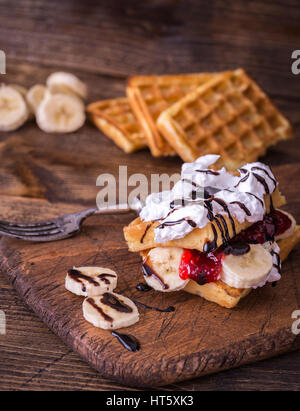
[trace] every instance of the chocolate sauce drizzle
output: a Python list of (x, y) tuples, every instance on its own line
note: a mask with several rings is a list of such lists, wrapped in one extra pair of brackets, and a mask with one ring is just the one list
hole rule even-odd
[(115, 331), (112, 331), (111, 334), (116, 337), (121, 344), (128, 350), (134, 352), (138, 351), (140, 348), (140, 342), (134, 336), (127, 334), (121, 334)]
[(146, 228), (140, 240), (140, 243), (143, 243), (145, 237), (147, 233), (151, 226), (151, 223), (149, 223), (146, 227)]
[(84, 274), (78, 270), (74, 269), (70, 269), (68, 272), (69, 277), (73, 279), (75, 281), (81, 284), (82, 284), (82, 291), (85, 292), (86, 290), (86, 288), (82, 280), (85, 280), (91, 284), (92, 284), (97, 287), (100, 285), (95, 279)]
[(254, 177), (255, 177), (257, 181), (263, 185), (264, 189), (266, 194), (269, 194), (270, 192), (268, 185), (263, 177), (262, 178), (259, 174), (252, 172), (254, 173), (252, 173)]
[(250, 174), (249, 173), (245, 175), (246, 176), (242, 178), (235, 186), (236, 187), (238, 187), (240, 183), (242, 183), (246, 181), (247, 181), (248, 177), (249, 179)]
[(260, 167), (256, 166), (255, 166), (251, 168), (251, 172), (253, 170), (260, 171), (264, 172), (269, 178), (273, 183), (274, 185), (274, 189), (277, 185), (277, 182), (275, 178), (272, 177), (268, 171)]
[(99, 282), (96, 281), (96, 278), (100, 278), (98, 279), (108, 285), (110, 284), (110, 281), (106, 278), (109, 277), (115, 278), (116, 276), (112, 274), (106, 273), (99, 274), (97, 277), (90, 277), (75, 269), (70, 269), (68, 272), (69, 277), (73, 279), (75, 281), (81, 284), (82, 284), (82, 291), (84, 292), (86, 291), (86, 287), (82, 281), (83, 280), (85, 280), (96, 287), (100, 286)]
[(200, 170), (198, 169), (194, 171), (203, 173), (207, 174), (214, 175), (216, 176), (220, 174), (219, 173), (218, 171), (210, 170), (211, 169), (207, 170)]
[(276, 264), (273, 264), (273, 266), (277, 269), (280, 274), (281, 270), (281, 264), (280, 255), (276, 252), (273, 250), (271, 252), (272, 257), (274, 254), (276, 257)]
[(106, 284), (109, 285), (110, 283), (110, 282), (107, 278), (107, 277), (116, 278), (116, 275), (111, 274), (107, 273), (104, 273), (100, 274), (96, 277), (98, 278)]
[(114, 295), (110, 293), (107, 292), (103, 294), (101, 299), (101, 303), (110, 307), (119, 312), (127, 313), (131, 313), (133, 311), (131, 307), (130, 307), (120, 300)]
[(167, 307), (166, 309), (162, 309), (157, 307), (153, 307), (140, 302), (135, 300), (132, 301), (137, 305), (141, 306), (141, 307), (155, 311), (162, 312), (173, 312), (175, 311), (175, 307), (171, 306)]
[(184, 218), (174, 221), (168, 221), (161, 224), (156, 228), (163, 229), (165, 227), (171, 226), (179, 224), (184, 221), (185, 221), (191, 226), (194, 228), (198, 225), (192, 220), (188, 218)]
[(152, 288), (147, 284), (143, 283), (139, 283), (138, 285), (137, 283), (136, 289), (143, 292), (147, 292), (152, 290)]
[(229, 203), (232, 204), (236, 204), (244, 211), (247, 216), (251, 216), (251, 214), (250, 210), (245, 206), (246, 205), (238, 201), (233, 201)]
[(217, 241), (218, 235), (215, 227), (213, 223), (211, 226), (214, 234), (214, 240), (209, 242), (209, 241), (204, 244), (203, 251), (206, 253), (214, 251), (217, 247)]
[(163, 289), (165, 290), (169, 289), (169, 285), (165, 284), (164, 282), (159, 275), (155, 272), (154, 271), (150, 266), (145, 263), (144, 262), (142, 266), (143, 274), (147, 277), (152, 276), (159, 281), (162, 286)]
[[(223, 210), (227, 213), (230, 220), (232, 227), (234, 237), (236, 234), (236, 229), (234, 220), (225, 201), (221, 200), (222, 199), (216, 198), (215, 197), (211, 200), (217, 202), (218, 204), (222, 206)], [(228, 228), (226, 222), (224, 223), (226, 228), (225, 227), (226, 232), (228, 232)]]
[(260, 202), (263, 207), (264, 207), (264, 203), (262, 199), (259, 198), (259, 197), (252, 193), (248, 192), (245, 193), (254, 197)]
[(87, 299), (87, 302), (95, 308), (101, 315), (106, 321), (111, 322), (114, 320), (104, 312), (101, 307), (100, 307), (95, 303), (94, 299), (90, 297), (90, 298)]

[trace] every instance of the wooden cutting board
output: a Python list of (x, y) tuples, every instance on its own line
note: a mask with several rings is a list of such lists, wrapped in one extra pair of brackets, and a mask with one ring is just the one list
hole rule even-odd
[[(54, 243), (36, 244), (4, 238), (0, 241), (1, 272), (7, 276), (20, 295), (54, 333), (104, 376), (131, 386), (154, 386), (172, 383), (234, 367), (300, 348), (300, 338), (291, 333), (292, 312), (300, 307), (300, 250), (296, 248), (284, 264), (282, 279), (276, 287), (267, 286), (251, 292), (235, 309), (229, 310), (182, 291), (166, 294), (151, 291), (145, 294), (134, 288), (141, 279), (140, 257), (128, 252), (122, 233), (123, 226), (129, 223), (133, 215), (116, 216), (96, 216), (86, 221), (82, 232), (77, 237)], [(117, 292), (147, 304), (159, 307), (175, 306), (175, 312), (161, 313), (140, 308), (140, 322), (124, 330), (140, 339), (141, 348), (138, 353), (129, 352), (107, 331), (95, 328), (82, 318), (82, 299), (65, 290), (64, 283), (67, 270), (72, 266), (99, 265), (116, 270), (120, 274)], [(33, 199), (3, 195), (0, 199), (2, 219), (29, 221), (51, 217), (81, 209), (80, 205), (59, 203), (53, 204), (44, 199)], [(299, 202), (300, 166), (278, 166), (274, 171), (280, 182), (281, 190), (287, 197), (289, 210), (300, 220)], [(291, 184), (291, 171), (293, 171), (293, 179)]]

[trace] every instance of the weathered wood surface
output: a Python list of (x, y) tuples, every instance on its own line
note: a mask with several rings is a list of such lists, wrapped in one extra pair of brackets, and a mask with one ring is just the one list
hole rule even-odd
[[(6, 274), (17, 291), (47, 325), (105, 377), (115, 379), (119, 382), (131, 386), (154, 386), (172, 383), (218, 371), (299, 348), (300, 340), (291, 331), (291, 314), (299, 305), (300, 278), (299, 273), (300, 252), (296, 250), (284, 266), (283, 278), (275, 289), (270, 286), (254, 291), (233, 310), (228, 310), (183, 292), (164, 294), (154, 292), (142, 293), (134, 289), (141, 276), (138, 255), (128, 253), (122, 237), (122, 226), (130, 221), (130, 216), (96, 216), (87, 221), (80, 235), (57, 243), (30, 244), (16, 240), (1, 238), (0, 251), (2, 256), (1, 269)], [(63, 288), (66, 271), (73, 266), (98, 265), (114, 269), (119, 273), (118, 292), (148, 304), (160, 307), (174, 305), (177, 310), (173, 313), (159, 313), (140, 309), (141, 320), (128, 331), (139, 338), (142, 348), (138, 353), (127, 352), (107, 331), (96, 329), (82, 318), (82, 299), (71, 294)], [(74, 208), (74, 206), (57, 204), (53, 206), (43, 200), (31, 200), (8, 197), (1, 200), (1, 210), (3, 218), (21, 220), (18, 216), (20, 210), (23, 221), (32, 221), (37, 214), (43, 219)], [(295, 199), (300, 181), (300, 166), (295, 167), (294, 185), (289, 185), (290, 167), (277, 167), (277, 174), (288, 198), (294, 198), (289, 208), (298, 217), (299, 202)]]
[[(300, 130), (299, 111), (300, 80), (291, 73), (291, 52), (299, 47), (299, 24), (300, 10), (297, 1), (278, 2), (240, 1), (221, 2), (175, 1), (170, 0), (138, 2), (132, 0), (125, 2), (118, 1), (48, 2), (26, 0), (0, 3), (0, 48), (7, 53), (7, 75), (0, 77), (3, 81), (30, 85), (44, 81), (49, 73), (56, 70), (70, 70), (87, 82), (90, 90), (89, 100), (124, 95), (125, 76), (137, 73), (169, 73), (227, 69), (242, 66), (259, 82), (293, 123), (297, 136)], [(89, 124), (78, 132), (68, 136), (45, 135), (31, 122), (15, 133), (1, 133), (0, 138), (0, 156), (1, 210), (8, 217), (29, 217), (23, 202), (16, 208), (14, 196), (37, 198), (44, 204), (47, 199), (51, 204), (60, 203), (56, 211), (64, 207), (63, 202), (72, 204), (72, 209), (94, 204), (97, 189), (95, 185), (96, 177), (103, 172), (117, 173), (119, 165), (128, 165), (128, 173), (144, 171), (148, 176), (154, 170), (159, 173), (179, 171), (180, 159), (153, 159), (146, 150), (131, 156), (125, 155)], [(108, 389), (121, 389), (118, 383), (107, 380), (91, 369), (57, 339), (20, 300), (5, 279), (0, 277), (0, 308), (5, 310), (8, 320), (8, 334), (0, 337), (0, 389)], [(290, 355), (176, 385), (176, 389), (268, 389), (299, 389), (299, 352)], [(289, 195), (289, 209), (299, 216), (299, 195), (290, 177), (294, 166), (300, 159), (299, 139), (273, 147), (263, 159), (271, 165), (289, 164), (290, 168), (280, 169), (286, 185), (283, 190)], [(107, 244), (109, 252), (114, 252), (121, 239), (121, 229), (124, 222), (124, 216), (122, 222), (115, 218), (112, 227), (103, 219), (105, 232), (111, 236)], [(286, 265), (285, 271), (292, 273), (298, 265), (299, 251), (293, 253)], [(136, 256), (129, 256), (127, 264), (137, 278), (138, 268)], [(292, 289), (296, 295), (295, 287), (284, 283), (268, 292), (268, 299), (279, 291), (280, 287)], [(97, 241), (86, 239), (93, 252), (103, 235), (100, 230), (95, 236)], [(253, 294), (248, 297), (255, 307), (261, 300)], [(84, 239), (90, 231), (90, 222), (82, 235)], [(123, 257), (129, 255), (122, 242)], [(266, 333), (273, 325), (272, 320), (266, 327)], [(49, 212), (49, 205), (40, 212)], [(58, 271), (59, 281), (64, 276)]]

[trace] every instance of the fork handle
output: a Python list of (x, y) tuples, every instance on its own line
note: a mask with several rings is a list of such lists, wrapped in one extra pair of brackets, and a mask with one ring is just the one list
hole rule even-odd
[(136, 210), (131, 209), (128, 204), (122, 204), (118, 205), (110, 206), (103, 208), (92, 208), (81, 211), (79, 214), (80, 215), (85, 219), (90, 216), (92, 215), (103, 214), (121, 214), (128, 213)]
[(128, 213), (136, 210), (130, 208), (130, 206), (126, 203), (123, 204), (116, 205), (112, 206), (109, 206), (105, 208), (95, 208), (93, 214), (119, 214)]

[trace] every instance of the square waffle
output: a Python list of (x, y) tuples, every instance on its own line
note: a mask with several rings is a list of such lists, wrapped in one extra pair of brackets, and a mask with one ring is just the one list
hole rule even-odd
[[(215, 221), (208, 223), (204, 228), (196, 228), (193, 230), (183, 238), (174, 239), (160, 244), (156, 243), (155, 238), (155, 228), (161, 223), (156, 221), (149, 222), (143, 221), (138, 217), (122, 230), (130, 252), (139, 252), (160, 246), (165, 247), (179, 247), (189, 249), (196, 249), (202, 252), (204, 248), (204, 244), (208, 241), (212, 241), (214, 237), (212, 226), (213, 225), (218, 234), (217, 247), (221, 246), (223, 241), (220, 230)], [(286, 203), (285, 197), (281, 195), (278, 188), (270, 195), (264, 195), (264, 201), (267, 214), (273, 205), (273, 207), (278, 208)], [(241, 224), (234, 216), (236, 235), (253, 224), (246, 220)], [(231, 239), (235, 236), (228, 216), (225, 214), (224, 219), (228, 227), (228, 234)], [(270, 199), (272, 196), (272, 202)]]
[(160, 133), (156, 125), (156, 121), (160, 114), (192, 90), (194, 90), (215, 76), (214, 74), (202, 73), (197, 74), (170, 75), (158, 76), (134, 76), (128, 79), (127, 89), (127, 93), (131, 106), (145, 133), (152, 155), (155, 156), (176, 155), (176, 151), (166, 141)]
[(139, 123), (133, 113), (130, 106), (128, 99), (126, 98), (118, 98), (100, 101), (92, 103), (87, 107), (87, 111), (92, 121), (99, 129), (119, 146), (123, 150), (128, 153), (138, 150), (147, 146), (145, 135)]
[(222, 155), (216, 167), (224, 165), (229, 169), (235, 169), (248, 162), (252, 162), (265, 153), (268, 147), (280, 140), (290, 138), (292, 134), (291, 125), (272, 103), (266, 95), (250, 77), (241, 69), (230, 72), (220, 73), (184, 97), (160, 114), (157, 120), (157, 127), (184, 161), (193, 161), (200, 156), (210, 153)]

